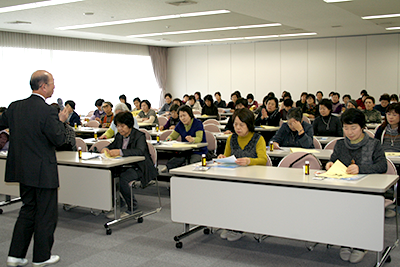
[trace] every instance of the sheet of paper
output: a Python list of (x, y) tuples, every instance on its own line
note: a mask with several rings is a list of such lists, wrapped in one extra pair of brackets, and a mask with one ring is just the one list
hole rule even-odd
[(274, 126), (261, 125), (262, 128), (265, 129), (275, 129), (280, 127)]
[(291, 152), (299, 152), (314, 153), (321, 153), (318, 150), (312, 149), (296, 148), (294, 147), (289, 149), (291, 150)]
[(336, 160), (335, 162), (328, 171), (320, 175), (321, 176), (327, 177), (330, 178), (341, 179), (353, 177), (354, 175), (346, 173), (347, 168), (340, 160)]
[(192, 144), (181, 142), (175, 142), (177, 143), (173, 143), (172, 146), (173, 147), (191, 147), (196, 148), (197, 146), (198, 145)]
[(222, 163), (228, 163), (232, 164), (235, 163), (236, 159), (236, 158), (233, 154), (232, 156), (224, 158), (218, 159), (214, 159), (215, 162)]
[(385, 155), (388, 156), (394, 156), (399, 157), (400, 156), (400, 152), (385, 152)]

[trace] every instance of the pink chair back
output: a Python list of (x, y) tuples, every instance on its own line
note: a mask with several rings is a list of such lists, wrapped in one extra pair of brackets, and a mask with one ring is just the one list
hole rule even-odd
[(155, 148), (151, 143), (147, 142), (147, 144), (149, 151), (151, 157), (153, 162), (154, 166), (157, 167), (157, 153)]
[(309, 118), (304, 115), (303, 116), (303, 121), (309, 123), (307, 124), (311, 124), (311, 122)]
[(315, 169), (319, 170), (323, 167), (322, 166), (321, 162), (312, 154), (304, 152), (296, 152), (288, 155), (282, 159), (278, 165), (278, 167), (290, 167), (290, 165), (294, 162), (294, 163), (291, 167), (294, 168), (303, 168), (305, 161), (309, 161), (310, 165), (310, 169)]
[(146, 129), (142, 128), (139, 128), (139, 130), (145, 134), (146, 140), (151, 140), (152, 139), (149, 133)]
[(166, 117), (160, 116), (159, 118), (158, 116), (159, 126), (163, 126), (167, 123), (168, 119)]
[(393, 162), (388, 158), (386, 158), (387, 160), (387, 170), (386, 174), (390, 174), (397, 175), (397, 170)]
[(163, 131), (160, 135), (160, 140), (162, 141), (166, 140), (166, 138), (174, 131), (172, 130), (165, 130), (167, 131)]
[(221, 131), (218, 127), (217, 125), (213, 124), (208, 124), (204, 125), (204, 130), (205, 130), (216, 133), (220, 133)]
[(324, 148), (326, 150), (333, 150), (335, 146), (337, 141), (341, 139), (343, 139), (343, 137), (339, 137), (329, 142)]
[(193, 110), (193, 114), (196, 115), (201, 115), (201, 111), (197, 110)]
[(223, 108), (218, 108), (218, 113), (221, 114), (225, 112)]
[(322, 149), (322, 146), (319, 140), (314, 136), (313, 137), (313, 142), (315, 149)]
[(272, 163), (272, 161), (268, 154), (267, 155), (267, 161), (266, 166), (273, 166)]
[(99, 127), (100, 123), (96, 120), (92, 120), (88, 122), (87, 121), (86, 127), (100, 128)]
[(76, 139), (76, 148), (78, 149), (80, 146), (82, 150), (82, 152), (87, 152), (88, 150), (88, 148), (86, 144), (82, 138), (78, 137), (74, 138)]
[(208, 144), (207, 148), (209, 151), (213, 151), (215, 154), (215, 152), (217, 148), (217, 142), (215, 137), (213, 133), (209, 131), (205, 130), (206, 138), (206, 140)]
[(279, 123), (280, 128), (285, 122), (285, 121), (281, 119)]
[(87, 117), (91, 117), (94, 113), (94, 111), (90, 111), (86, 116)]
[(370, 130), (366, 129), (363, 131), (368, 134), (371, 138), (375, 138), (375, 136)]
[(208, 119), (204, 121), (203, 124), (204, 125), (212, 124), (216, 125), (220, 125), (220, 122), (215, 119)]
[(107, 147), (111, 142), (110, 140), (101, 140), (92, 145), (90, 149), (88, 150), (91, 151), (95, 151), (95, 147), (99, 153), (101, 152), (103, 148)]

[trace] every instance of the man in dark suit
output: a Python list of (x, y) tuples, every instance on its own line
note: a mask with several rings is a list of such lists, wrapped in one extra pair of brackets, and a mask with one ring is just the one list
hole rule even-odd
[(57, 115), (57, 110), (45, 103), (45, 99), (51, 97), (55, 88), (53, 76), (48, 71), (40, 70), (32, 74), (30, 82), (33, 94), (28, 98), (11, 103), (8, 109), (0, 118), (0, 130), (10, 128), (10, 143), (6, 165), (5, 182), (20, 182), (20, 195), (23, 203), (14, 230), (7, 261), (7, 266), (24, 266), (29, 262), (25, 258), (32, 236), (34, 238), (33, 259), (33, 266), (44, 266), (58, 262), (59, 256), (51, 254), (51, 249), (54, 242), (54, 234), (58, 217), (57, 196), (59, 184), (55, 147), (62, 145), (65, 141), (65, 130), (63, 122), (67, 119), (70, 110), (65, 109)]

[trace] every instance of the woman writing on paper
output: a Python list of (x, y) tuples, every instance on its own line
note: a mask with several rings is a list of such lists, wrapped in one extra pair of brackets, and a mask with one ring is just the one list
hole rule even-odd
[[(344, 165), (348, 166), (346, 172), (349, 174), (361, 174), (384, 173), (387, 171), (387, 163), (385, 155), (379, 141), (364, 133), (363, 130), (366, 124), (365, 117), (362, 111), (355, 109), (347, 109), (341, 116), (341, 120), (343, 127), (345, 138), (337, 141), (332, 154), (330, 160), (326, 165), (326, 169), (329, 170), (336, 160), (340, 160)], [(340, 250), (340, 256), (342, 260), (357, 263), (361, 261), (367, 251), (355, 248), (343, 247)]]
[[(266, 144), (263, 137), (257, 133), (254, 132), (254, 116), (252, 112), (246, 108), (241, 109), (237, 109), (232, 116), (234, 123), (235, 132), (227, 138), (224, 155), (219, 155), (218, 158), (224, 158), (233, 155), (237, 158), (236, 163), (241, 166), (256, 165), (261, 165), (265, 166), (268, 160), (266, 153)], [(223, 230), (220, 237), (229, 241), (234, 241), (238, 240), (243, 236), (242, 232), (226, 230)]]

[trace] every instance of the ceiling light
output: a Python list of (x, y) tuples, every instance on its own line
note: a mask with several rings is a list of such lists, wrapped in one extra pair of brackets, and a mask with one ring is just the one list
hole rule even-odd
[(58, 5), (76, 2), (85, 1), (83, 0), (50, 0), (46, 1), (30, 3), (19, 5), (4, 7), (0, 8), (0, 13), (4, 13), (17, 11), (24, 10), (32, 9), (49, 6)]
[(385, 29), (387, 30), (400, 30), (400, 27), (389, 27), (387, 28)]
[(231, 12), (228, 10), (216, 10), (214, 11), (208, 11), (202, 12), (188, 13), (172, 15), (168, 15), (155, 17), (140, 18), (136, 19), (131, 19), (118, 21), (104, 22), (88, 24), (75, 25), (56, 28), (58, 30), (68, 30), (79, 29), (106, 26), (125, 24), (140, 22), (144, 22), (162, 20), (181, 18), (188, 17), (200, 16), (213, 15), (229, 13)]
[(324, 0), (324, 2), (329, 3), (333, 3), (344, 2), (348, 2), (353, 0)]
[(222, 31), (231, 30), (244, 29), (255, 28), (268, 27), (281, 26), (281, 24), (279, 23), (273, 23), (269, 24), (250, 25), (240, 26), (233, 26), (229, 27), (211, 28), (206, 29), (190, 30), (184, 31), (166, 32), (154, 33), (142, 34), (126, 36), (129, 38), (137, 38), (154, 36), (165, 35), (175, 35), (179, 34), (196, 33), (201, 32)]
[(241, 37), (233, 38), (213, 39), (204, 40), (186, 41), (178, 42), (183, 44), (198, 43), (214, 42), (229, 41), (244, 40), (257, 39), (262, 39), (273, 38), (284, 37), (303, 36), (310, 35), (314, 35), (318, 34), (314, 32), (312, 33), (307, 33), (287, 34), (276, 35), (258, 36)]
[(365, 16), (361, 18), (367, 20), (372, 19), (376, 19), (387, 18), (400, 17), (400, 14), (387, 14), (385, 15), (379, 15)]

